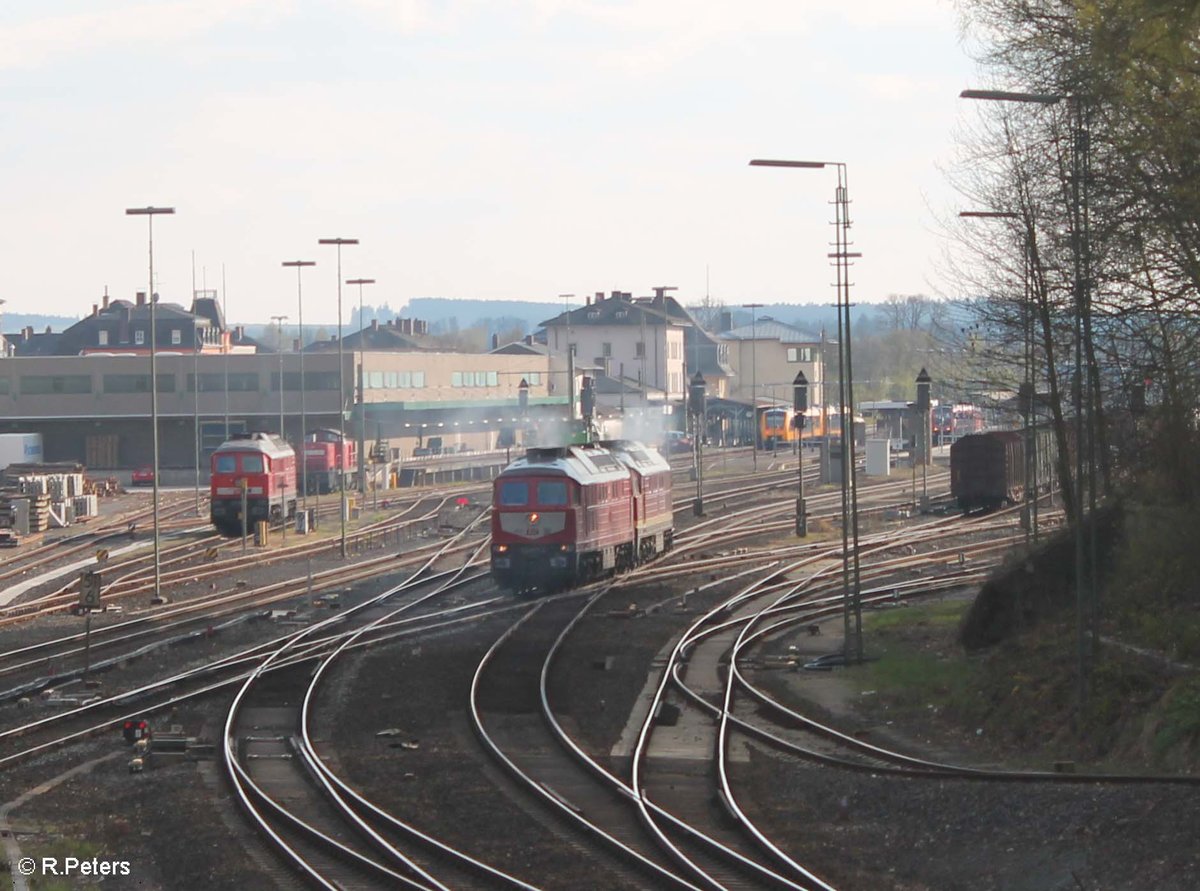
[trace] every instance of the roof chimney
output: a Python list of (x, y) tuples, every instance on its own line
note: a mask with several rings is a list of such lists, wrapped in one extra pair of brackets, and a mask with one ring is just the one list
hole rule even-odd
[(92, 310), (92, 317), (98, 316), (99, 310), (99, 305), (94, 303)]
[(109, 294), (105, 293), (102, 299), (102, 308), (106, 310), (109, 306)]
[(611, 299), (620, 299), (625, 296), (622, 291), (611, 291)]
[(239, 342), (245, 340), (245, 330), (243, 325), (239, 325), (235, 327), (235, 340)]
[(145, 305), (146, 299), (146, 293), (139, 290), (136, 294), (136, 305), (140, 307)]
[(499, 345), (499, 337), (497, 333), (493, 333), (491, 336), (491, 349), (494, 350), (498, 349)]
[(604, 292), (595, 292), (595, 302), (598, 303), (602, 302), (604, 299)]
[(32, 326), (26, 326), (22, 331), (22, 339), (27, 342), (32, 338), (33, 334), (33, 330)]
[(372, 331), (378, 331), (379, 325), (377, 317), (371, 320), (371, 327), (370, 325)]
[(534, 339), (532, 334), (528, 334), (522, 339), (526, 345), (532, 345)]

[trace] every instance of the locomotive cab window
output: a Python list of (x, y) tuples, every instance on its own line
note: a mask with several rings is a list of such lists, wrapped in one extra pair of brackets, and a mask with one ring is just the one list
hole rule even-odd
[(215, 468), (215, 472), (220, 473), (232, 473), (236, 472), (236, 457), (231, 454), (220, 454), (216, 456)]
[(502, 506), (526, 506), (529, 502), (528, 484), (524, 482), (518, 482), (504, 481), (500, 488), (499, 501)]
[(263, 456), (255, 454), (242, 454), (242, 471), (246, 473), (260, 473), (264, 472), (264, 465)]
[(561, 481), (546, 481), (537, 483), (537, 504), (544, 506), (563, 506), (568, 504), (568, 495), (566, 483)]

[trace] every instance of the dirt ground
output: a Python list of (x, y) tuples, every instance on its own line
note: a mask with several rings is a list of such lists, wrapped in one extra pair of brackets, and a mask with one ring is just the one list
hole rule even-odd
[[(740, 803), (782, 846), (831, 884), (842, 889), (1002, 889), (1006, 891), (1186, 889), (1200, 888), (1200, 797), (1189, 787), (1023, 784), (986, 784), (961, 780), (928, 781), (819, 767), (754, 746), (751, 761), (739, 768)], [(503, 625), (493, 620), (374, 648), (351, 660), (326, 686), (326, 717), (316, 730), (336, 754), (336, 766), (350, 782), (387, 807), (434, 832), (468, 841), (475, 854), (554, 888), (647, 888), (646, 881), (603, 859), (595, 859), (486, 759), (462, 754), (478, 750), (465, 713), (471, 669)], [(128, 775), (121, 757), (36, 798), (11, 815), (27, 852), (68, 851), (116, 853), (134, 864), (131, 887), (154, 889), (295, 887), (296, 878), (264, 853), (219, 782), (215, 762), (163, 762), (141, 775)], [(683, 617), (667, 611), (637, 618), (612, 619), (602, 604), (574, 635), (555, 694), (564, 722), (584, 746), (605, 758), (621, 734), (656, 656), (674, 639)], [(882, 727), (877, 713), (860, 707), (861, 689), (839, 673), (774, 675), (770, 684), (847, 728), (881, 734), (911, 751), (972, 763), (993, 762), (1004, 753), (972, 746), (969, 735), (939, 720)], [(111, 751), (120, 741), (106, 738), (40, 760), (0, 778), (3, 801), (80, 761)], [(214, 701), (180, 710), (173, 720), (217, 739), (224, 702)], [(668, 593), (658, 586), (623, 591), (613, 605), (656, 602)], [(839, 647), (835, 634), (793, 643), (825, 652)], [(721, 594), (715, 591), (694, 597), (688, 606), (696, 612)], [(89, 886), (39, 884), (34, 888)]]

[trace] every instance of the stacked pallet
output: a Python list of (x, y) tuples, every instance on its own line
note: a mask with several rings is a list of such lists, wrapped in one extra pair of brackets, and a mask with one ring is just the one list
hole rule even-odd
[(80, 515), (80, 506), (91, 516), (99, 511), (95, 496), (88, 494), (82, 466), (73, 461), (48, 464), (11, 464), (6, 467), (0, 482), (0, 527), (11, 528), (21, 534), (38, 533), (54, 526), (67, 525)]

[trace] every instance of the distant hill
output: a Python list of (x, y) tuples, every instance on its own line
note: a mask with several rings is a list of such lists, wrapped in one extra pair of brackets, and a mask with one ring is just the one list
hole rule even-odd
[[(536, 330), (542, 322), (559, 314), (564, 308), (559, 304), (533, 301), (436, 298), (414, 298), (398, 313), (386, 307), (379, 307), (379, 317), (382, 322), (395, 315), (428, 320), (432, 333), (445, 333), (482, 325), (492, 332), (519, 326), (528, 332)], [(765, 305), (756, 311), (759, 318), (771, 317), (818, 333), (823, 325), (832, 339), (836, 335), (837, 315), (834, 307), (823, 305), (801, 305), (780, 303)], [(861, 322), (872, 324), (876, 308), (873, 304), (861, 304), (852, 308), (852, 325)], [(737, 306), (723, 307), (733, 313), (734, 327), (751, 322), (751, 311)], [(366, 311), (368, 319), (373, 312), (369, 307)], [(577, 307), (581, 305), (577, 299), (571, 305)]]
[(58, 316), (5, 312), (0, 317), (0, 323), (5, 333), (16, 333), (30, 326), (38, 333), (43, 333), (48, 326), (53, 332), (61, 332), (78, 321), (83, 317)]
[[(365, 319), (378, 318), (382, 323), (398, 317), (421, 319), (429, 322), (431, 333), (445, 334), (482, 326), (490, 333), (511, 331), (517, 327), (528, 333), (536, 331), (542, 322), (558, 315), (564, 308), (562, 304), (534, 301), (465, 299), (425, 297), (414, 299), (397, 311), (386, 305), (364, 307)], [(805, 305), (778, 303), (764, 305), (756, 310), (757, 318), (773, 318), (819, 334), (823, 326), (830, 340), (836, 337), (837, 317), (834, 306), (819, 304)], [(30, 325), (38, 333), (49, 327), (56, 332), (63, 331), (83, 317), (14, 313), (4, 313), (0, 318), (3, 332), (15, 333)], [(877, 324), (878, 306), (869, 302), (852, 306), (852, 325), (861, 325), (864, 335)], [(732, 313), (734, 327), (751, 324), (751, 311), (736, 305), (713, 307), (712, 312), (724, 310)], [(269, 342), (274, 342), (274, 329), (260, 322), (238, 322), (232, 319), (230, 324), (244, 324), (252, 337), (267, 337)], [(355, 305), (345, 326), (347, 331), (358, 329), (358, 309)], [(310, 342), (319, 326), (306, 324), (305, 340)], [(576, 299), (571, 306), (577, 307), (582, 304)], [(287, 330), (294, 337), (293, 327)]]

